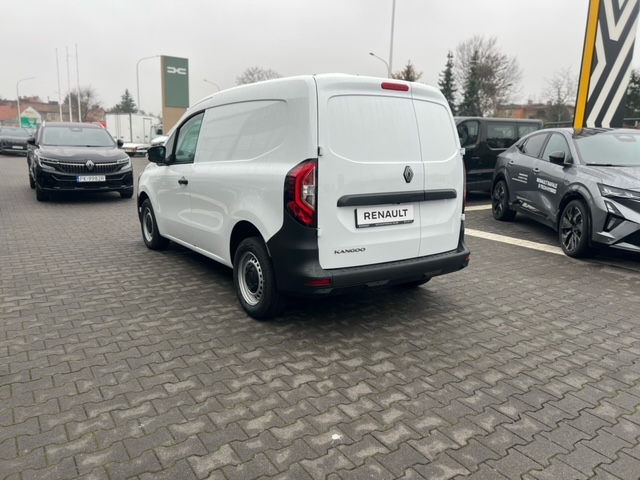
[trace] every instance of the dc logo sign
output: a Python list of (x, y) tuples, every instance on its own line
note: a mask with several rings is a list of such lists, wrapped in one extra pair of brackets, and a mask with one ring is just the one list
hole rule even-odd
[(183, 67), (179, 67), (167, 66), (167, 73), (170, 74), (187, 75), (187, 68)]

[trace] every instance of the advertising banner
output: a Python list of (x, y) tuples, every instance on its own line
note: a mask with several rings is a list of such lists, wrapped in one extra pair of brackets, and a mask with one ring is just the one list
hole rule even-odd
[(636, 35), (640, 0), (628, 0), (624, 2), (616, 0), (590, 0), (580, 76), (574, 121), (574, 128), (593, 127), (623, 127), (626, 91), (630, 75), (632, 57)]

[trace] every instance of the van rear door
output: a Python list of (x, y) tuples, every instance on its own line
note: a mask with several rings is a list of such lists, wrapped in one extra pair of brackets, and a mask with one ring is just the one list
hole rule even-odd
[[(402, 260), (456, 249), (459, 237), (462, 189), (462, 162), (457, 148), (452, 117), (446, 107), (427, 101), (429, 94), (442, 97), (426, 87), (418, 87), (408, 83), (361, 77), (317, 77), (318, 95), (318, 129), (319, 147), (317, 193), (318, 240), (320, 266), (325, 269), (350, 267)], [(423, 151), (433, 147), (421, 144), (420, 128), (432, 128), (434, 121), (430, 116), (431, 107), (439, 108), (452, 137), (447, 140), (450, 146), (447, 158), (425, 162)], [(425, 190), (427, 186), (450, 191), (446, 193), (434, 193), (435, 197), (425, 203)], [(415, 105), (412, 95), (416, 88), (425, 90)], [(450, 220), (458, 203), (456, 229), (450, 227)], [(454, 187), (450, 180), (457, 171), (460, 177)], [(456, 197), (439, 199), (438, 195)], [(424, 135), (424, 142), (432, 138)]]

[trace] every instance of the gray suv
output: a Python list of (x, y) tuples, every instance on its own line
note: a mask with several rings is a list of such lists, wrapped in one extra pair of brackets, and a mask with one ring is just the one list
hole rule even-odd
[(640, 131), (628, 129), (586, 129), (561, 128), (547, 129), (528, 135), (498, 156), (492, 184), (492, 209), (494, 218), (501, 221), (513, 220), (518, 212), (557, 230), (563, 251), (571, 257), (584, 257), (595, 252), (596, 247), (605, 246), (633, 252), (640, 252)]

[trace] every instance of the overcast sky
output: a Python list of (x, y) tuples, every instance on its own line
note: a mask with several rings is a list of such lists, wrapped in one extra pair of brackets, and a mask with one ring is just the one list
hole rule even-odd
[[(369, 55), (371, 51), (389, 62), (393, 0), (14, 0), (1, 0), (0, 57), (0, 98), (16, 99), (16, 81), (33, 76), (38, 78), (20, 82), (19, 93), (57, 101), (56, 47), (58, 51), (62, 94), (68, 90), (66, 48), (70, 51), (69, 66), (72, 89), (76, 86), (76, 45), (81, 86), (93, 86), (104, 108), (117, 104), (126, 88), (137, 102), (136, 64), (143, 56), (164, 55), (189, 58), (190, 103), (218, 90), (204, 78), (224, 89), (235, 86), (237, 77), (248, 67), (256, 66), (274, 70), (284, 76), (335, 72), (386, 77), (387, 68), (383, 62)], [(523, 72), (521, 96), (513, 101), (540, 100), (548, 78), (562, 68), (570, 67), (577, 76), (580, 66), (589, 0), (396, 0), (392, 69), (398, 72), (410, 60), (423, 75), (421, 81), (436, 87), (439, 73), (445, 68), (447, 52), (474, 35), (494, 37), (503, 53), (516, 57)], [(152, 58), (139, 63), (140, 108), (156, 113), (160, 113), (160, 58)], [(640, 65), (636, 43), (634, 66)]]

